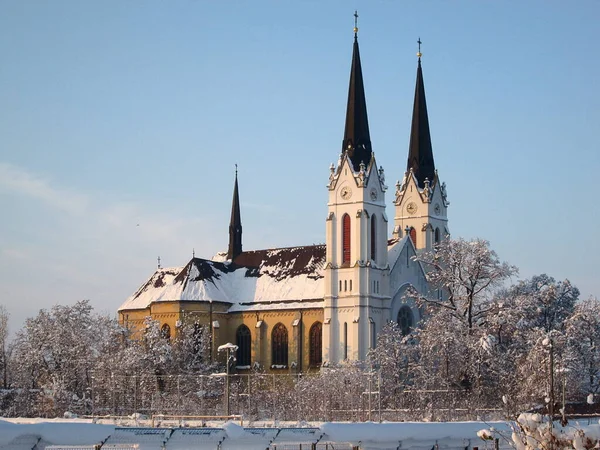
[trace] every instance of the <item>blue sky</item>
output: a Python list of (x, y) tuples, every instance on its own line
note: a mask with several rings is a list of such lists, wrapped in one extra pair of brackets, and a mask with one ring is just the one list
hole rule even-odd
[[(596, 175), (600, 170), (598, 135), (600, 93), (598, 56), (600, 1), (353, 1), (104, 1), (100, 2), (0, 0), (0, 295), (0, 300), (13, 316), (13, 331), (40, 309), (89, 297), (97, 309), (111, 314), (153, 272), (159, 254), (165, 266), (183, 265), (193, 254), (206, 257), (226, 248), (235, 162), (239, 165), (245, 249), (324, 243), (328, 168), (340, 152), (351, 57), (354, 8), (359, 8), (359, 37), (373, 148), (391, 186), (405, 171), (416, 68), (416, 39), (421, 36), (424, 74), (436, 167), (448, 187), (450, 228), (454, 236), (487, 238), (500, 257), (520, 267), (522, 278), (545, 272), (559, 279), (569, 278), (586, 295), (600, 295), (597, 264), (599, 250)], [(394, 213), (388, 194), (388, 217)]]

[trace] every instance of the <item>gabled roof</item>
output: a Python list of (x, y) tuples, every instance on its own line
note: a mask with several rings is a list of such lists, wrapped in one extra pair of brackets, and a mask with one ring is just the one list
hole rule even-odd
[(216, 261), (197, 258), (192, 258), (184, 267), (169, 269), (158, 269), (118, 310), (145, 309), (155, 302), (170, 301), (216, 301), (234, 304), (264, 303), (312, 300), (323, 300), (324, 284), (325, 245), (306, 246), (242, 252), (234, 261)]

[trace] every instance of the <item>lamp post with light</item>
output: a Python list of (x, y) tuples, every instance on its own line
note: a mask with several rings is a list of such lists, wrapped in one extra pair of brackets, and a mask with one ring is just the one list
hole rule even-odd
[(230, 363), (235, 360), (235, 356), (231, 355), (231, 352), (234, 351), (234, 352), (238, 350), (238, 346), (231, 343), (227, 343), (218, 347), (218, 352), (225, 351), (226, 353), (226, 412), (226, 416), (230, 416), (230, 378), (229, 380)]

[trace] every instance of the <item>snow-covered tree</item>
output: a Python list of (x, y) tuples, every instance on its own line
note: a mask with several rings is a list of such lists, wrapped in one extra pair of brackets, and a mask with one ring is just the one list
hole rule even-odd
[(486, 320), (488, 314), (492, 309), (491, 303), (498, 289), (505, 281), (519, 272), (516, 267), (501, 261), (495, 251), (490, 248), (489, 242), (481, 239), (469, 241), (461, 239), (447, 239), (438, 244), (435, 250), (423, 253), (416, 258), (425, 266), (427, 279), (432, 291), (439, 289), (446, 293), (446, 298), (442, 300), (426, 297), (419, 297), (420, 300), (437, 307), (464, 324), (469, 331)]
[(545, 274), (541, 274), (520, 282), (507, 291), (507, 297), (513, 297), (520, 314), (523, 326), (530, 328), (538, 328), (548, 332), (552, 330), (562, 330), (566, 319), (570, 316), (579, 297), (579, 290), (567, 280), (558, 282), (553, 278)]
[(427, 278), (433, 291), (440, 289), (445, 293), (444, 298), (421, 296), (415, 296), (417, 301), (427, 308), (426, 313), (427, 320), (415, 334), (420, 355), (418, 384), (432, 389), (461, 390), (485, 401), (488, 394), (498, 400), (497, 384), (503, 370), (503, 364), (498, 346), (496, 317), (503, 306), (496, 301), (497, 292), (509, 278), (517, 273), (517, 268), (500, 260), (487, 241), (479, 239), (471, 241), (448, 239), (439, 244), (434, 251), (422, 253), (417, 259), (425, 266)]
[(45, 404), (34, 403), (41, 408), (38, 413), (62, 413), (66, 409), (83, 405), (89, 400), (89, 390), (92, 374), (97, 360), (104, 350), (109, 341), (109, 331), (114, 320), (94, 314), (89, 301), (85, 300), (70, 306), (56, 305), (50, 310), (41, 310), (36, 317), (27, 319), (24, 327), (17, 333), (14, 345), (13, 360), (13, 380), (16, 385), (32, 395), (35, 391), (43, 397)]
[(600, 390), (600, 301), (594, 297), (576, 303), (572, 315), (565, 321), (565, 333), (568, 343), (568, 350), (572, 359), (576, 362), (572, 369), (577, 378), (577, 389), (580, 399), (586, 398), (588, 394), (598, 394)]
[(4, 305), (0, 305), (0, 365), (2, 388), (5, 389), (8, 387), (8, 351), (9, 353), (8, 344), (8, 330), (9, 314), (7, 310)]

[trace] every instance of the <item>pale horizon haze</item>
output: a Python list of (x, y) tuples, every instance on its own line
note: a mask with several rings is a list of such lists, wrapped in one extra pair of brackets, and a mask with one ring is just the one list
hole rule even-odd
[(354, 10), (359, 9), (359, 40), (373, 149), (387, 179), (387, 217), (393, 219), (393, 187), (406, 168), (417, 59), (417, 38), (422, 39), (422, 62), (436, 168), (448, 189), (450, 230), (454, 237), (486, 238), (499, 256), (520, 269), (519, 280), (541, 273), (569, 280), (581, 290), (581, 298), (600, 295), (598, 271), (600, 209), (596, 192), (600, 163), (599, 132), (600, 116), (599, 1), (390, 1), (158, 1), (0, 0), (0, 303), (11, 313), (11, 334), (41, 309), (89, 298), (97, 311), (112, 314), (154, 272), (159, 255), (163, 266), (183, 266), (195, 254), (206, 259), (226, 249), (235, 167), (238, 163), (244, 250), (324, 243), (329, 166), (341, 151), (353, 40)]

